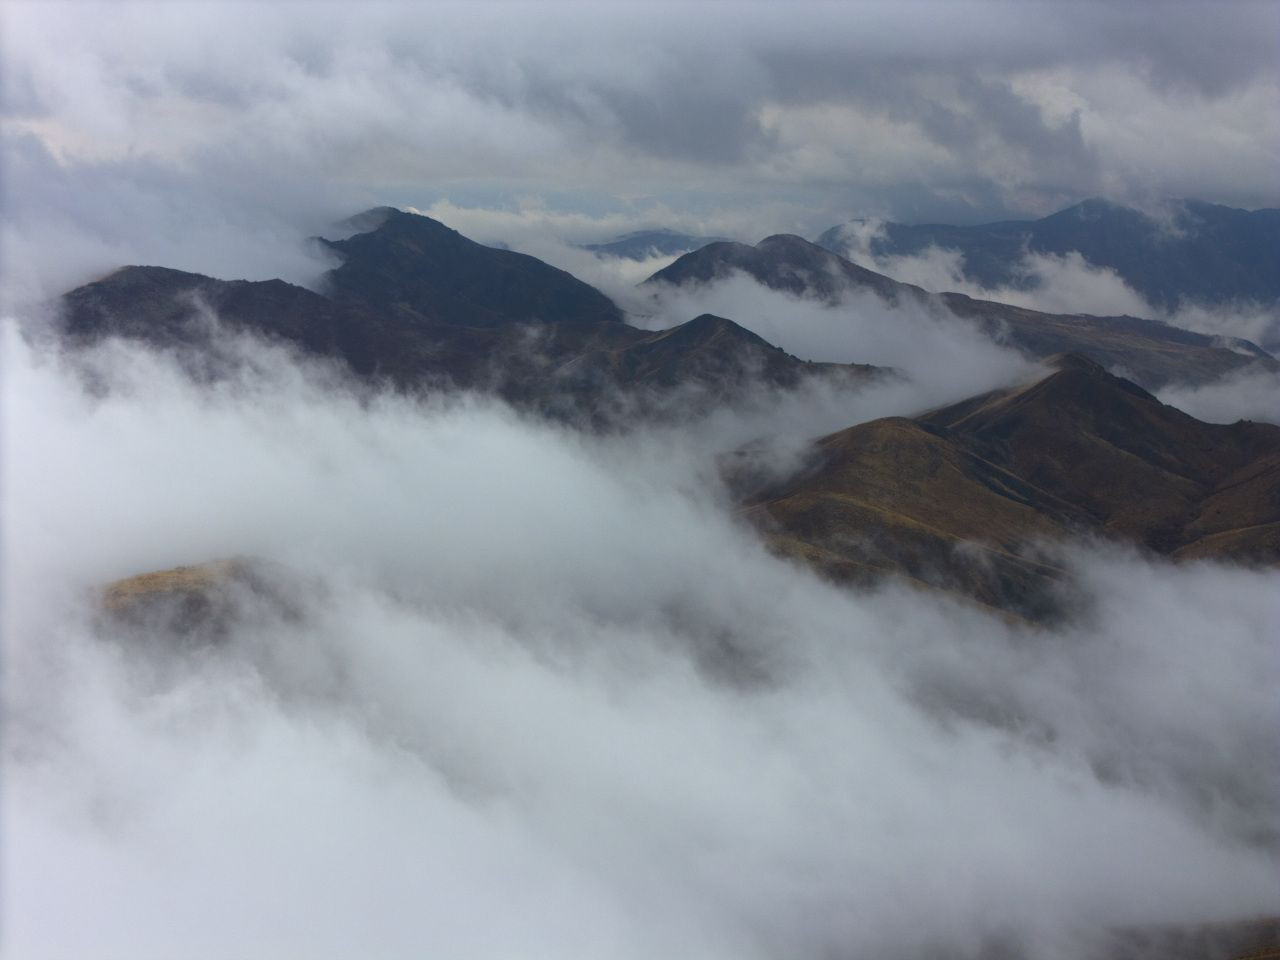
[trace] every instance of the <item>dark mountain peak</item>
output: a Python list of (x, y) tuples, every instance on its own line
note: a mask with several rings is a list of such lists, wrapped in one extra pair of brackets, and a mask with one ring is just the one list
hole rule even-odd
[(893, 303), (904, 291), (923, 292), (857, 265), (834, 253), (796, 235), (779, 234), (767, 237), (754, 246), (733, 242), (713, 243), (685, 255), (647, 279), (644, 283), (677, 285), (700, 284), (725, 279), (735, 271), (743, 272), (767, 287), (801, 296), (812, 296), (834, 303), (851, 290), (870, 289)]
[(1087, 198), (1059, 213), (1067, 213), (1074, 212), (1078, 214), (1085, 213), (1102, 213), (1122, 211), (1132, 209), (1103, 197), (1097, 196)]
[(730, 327), (746, 330), (732, 320), (710, 313), (703, 313), (690, 320), (682, 326), (692, 329), (712, 330)]
[(754, 248), (759, 255), (772, 259), (780, 266), (816, 271), (830, 271), (836, 274), (847, 272), (850, 267), (858, 271), (863, 270), (850, 261), (799, 236), (791, 234), (776, 234), (761, 240)]
[(360, 228), (357, 233), (344, 239), (333, 241), (321, 239), (323, 243), (343, 256), (359, 255), (375, 243), (379, 244), (389, 241), (445, 242), (457, 245), (468, 244), (479, 245), (437, 220), (423, 214), (411, 213), (391, 207), (377, 207), (352, 217), (345, 223)]
[(716, 337), (725, 337), (763, 349), (782, 352), (778, 348), (748, 329), (729, 319), (708, 313), (704, 313), (684, 323), (663, 332), (662, 337), (673, 343), (680, 342), (687, 344), (707, 342)]
[[(1085, 362), (1068, 365), (1029, 385), (978, 397), (919, 417), (918, 421), (986, 459), (1021, 476), (1042, 490), (1085, 509), (1097, 527), (1133, 538), (1158, 551), (1170, 552), (1192, 541), (1199, 508), (1194, 507), (1214, 490), (1230, 488), (1232, 475), (1250, 463), (1280, 454), (1280, 427), (1267, 424), (1208, 425), (1164, 403), (1131, 382)], [(1280, 504), (1271, 493), (1270, 507), (1263, 495), (1247, 506), (1247, 515), (1269, 523), (1280, 519)]]
[(157, 266), (126, 266), (64, 295), (61, 301), (61, 329), (64, 334), (76, 339), (92, 339), (113, 334), (133, 335), (146, 337), (149, 333), (158, 339), (167, 339), (187, 324), (194, 312), (194, 295), (208, 296), (230, 284), (203, 275)]
[(822, 379), (832, 386), (855, 388), (887, 372), (871, 366), (802, 362), (734, 321), (712, 314), (703, 314), (669, 329), (640, 335), (633, 343), (612, 352), (606, 359), (612, 380), (639, 386), (690, 391), (718, 401), (752, 395), (763, 389), (790, 389), (812, 379)]
[(462, 234), (439, 221), (425, 214), (401, 210), (393, 207), (379, 207), (367, 212), (361, 216), (376, 218), (379, 222), (369, 232), (388, 230), (392, 232), (414, 232), (429, 231), (435, 233), (444, 232), (466, 240)]
[(571, 275), (531, 256), (481, 245), (431, 217), (389, 209), (375, 228), (342, 240), (322, 241), (342, 259), (342, 263), (326, 275), (329, 294), (338, 302), (353, 303), (411, 324), (438, 323), (477, 327), (493, 327), (515, 323), (620, 322), (622, 313), (606, 296)]
[(795, 255), (812, 255), (826, 258), (834, 255), (825, 250), (797, 235), (791, 234), (775, 234), (767, 237), (756, 244), (756, 249), (767, 252), (783, 252)]
[(1042, 383), (1056, 383), (1077, 385), (1086, 399), (1092, 400), (1111, 391), (1118, 391), (1164, 407), (1155, 396), (1128, 378), (1111, 373), (1102, 365), (1078, 353), (1058, 354), (1051, 365), (1056, 371), (1043, 379)]
[(1140, 209), (1123, 205), (1100, 197), (1093, 197), (1082, 201), (1031, 223), (1039, 226), (1038, 230), (1059, 229), (1078, 230), (1081, 225), (1087, 225), (1094, 229), (1116, 229), (1149, 230), (1153, 222), (1151, 217)]
[(1004, 436), (1030, 423), (1049, 436), (1056, 432), (1065, 443), (1065, 431), (1094, 430), (1118, 437), (1129, 431), (1147, 431), (1155, 421), (1179, 427), (1192, 418), (1173, 407), (1168, 407), (1130, 380), (1111, 374), (1101, 365), (1079, 353), (1061, 353), (1046, 361), (1052, 372), (1017, 388), (995, 391), (919, 416), (919, 421), (934, 426)]
[(1076, 385), (1083, 391), (1089, 391), (1095, 395), (1113, 390), (1119, 391), (1159, 404), (1158, 400), (1153, 395), (1131, 380), (1111, 373), (1103, 365), (1080, 353), (1067, 351), (1048, 358), (1044, 363), (1057, 372), (1045, 378), (1043, 382), (1053, 381), (1064, 384), (1069, 383)]
[(347, 234), (368, 232), (377, 229), (390, 217), (402, 213), (397, 208), (389, 206), (378, 206), (356, 214), (341, 221), (333, 226)]
[(686, 236), (670, 228), (661, 227), (647, 230), (640, 230), (628, 232), (617, 237), (612, 242), (621, 242), (639, 239), (658, 238), (669, 238)]
[(1059, 353), (1048, 357), (1043, 360), (1045, 366), (1058, 370), (1078, 369), (1087, 371), (1093, 374), (1107, 375), (1107, 371), (1101, 364), (1079, 352), (1070, 351)]
[(153, 287), (167, 286), (187, 282), (194, 284), (207, 282), (214, 279), (206, 275), (161, 266), (145, 265), (129, 265), (117, 269), (95, 281), (90, 285), (100, 290), (110, 288), (122, 291), (130, 291)]

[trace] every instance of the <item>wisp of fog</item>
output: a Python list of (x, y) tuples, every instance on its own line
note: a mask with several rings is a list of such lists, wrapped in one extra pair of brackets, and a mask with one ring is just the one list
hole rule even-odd
[[(166, 356), (112, 344), (75, 363), (30, 346), (9, 323), (4, 337), (3, 458), (5, 721), (3, 945), (13, 956), (743, 958), (972, 956), (1001, 944), (1036, 960), (1089, 956), (1115, 930), (1255, 917), (1280, 903), (1277, 654), (1277, 575), (1222, 566), (1157, 564), (1114, 547), (1079, 545), (1064, 554), (1084, 593), (1074, 617), (1054, 629), (1028, 627), (903, 586), (844, 591), (769, 553), (737, 517), (710, 464), (741, 432), (703, 423), (597, 438), (533, 420), (483, 397), (410, 398), (354, 389), (342, 377), (248, 340), (227, 345), (253, 355), (243, 375), (197, 386)], [(103, 583), (146, 571), (240, 555), (272, 569), (270, 590), (241, 590), (225, 637), (194, 645), (105, 622), (96, 606)], [(888, 383), (848, 409), (849, 423), (934, 399)], [(778, 334), (789, 350), (817, 350), (835, 318), (816, 306), (812, 318)], [(1018, 372), (998, 350), (942, 392)], [(758, 299), (727, 314), (760, 327), (776, 305)], [(867, 359), (877, 326), (869, 321), (848, 359)]]

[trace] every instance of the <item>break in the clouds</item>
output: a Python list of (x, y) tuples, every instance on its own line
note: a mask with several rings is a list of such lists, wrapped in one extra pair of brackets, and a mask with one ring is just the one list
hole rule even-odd
[(665, 207), (711, 218), (753, 212), (747, 239), (782, 230), (810, 234), (856, 214), (912, 221), (1038, 215), (1093, 194), (1120, 200), (1172, 194), (1248, 206), (1274, 205), (1280, 153), (1275, 6), (1265, 3), (1052, 3), (666, 4), (49, 4), (18, 2), (4, 8), (6, 270), (40, 290), (56, 266), (83, 273), (129, 260), (239, 275), (315, 276), (315, 266), (279, 250), (278, 237), (379, 202), (510, 207), (532, 197), (567, 210), (643, 221)]
[[(3, 950), (20, 957), (380, 956), (765, 958), (975, 956), (988, 949), (1039, 960), (1101, 956), (1118, 931), (1246, 919), (1274, 908), (1278, 843), (1276, 749), (1275, 574), (1210, 565), (1174, 567), (1098, 546), (1066, 551), (1082, 599), (1070, 623), (1035, 630), (909, 589), (845, 592), (769, 554), (733, 516), (707, 465), (734, 438), (705, 423), (602, 439), (527, 420), (488, 400), (371, 396), (261, 344), (228, 343), (252, 354), (252, 370), (233, 382), (195, 386), (167, 359), (117, 343), (92, 356), (93, 392), (74, 368), (23, 343), (7, 325), (4, 340), (5, 718)], [(233, 594), (230, 630), (216, 646), (181, 645), (143, 628), (115, 631), (93, 612), (94, 590), (108, 577), (239, 553), (274, 562), (270, 591)]]

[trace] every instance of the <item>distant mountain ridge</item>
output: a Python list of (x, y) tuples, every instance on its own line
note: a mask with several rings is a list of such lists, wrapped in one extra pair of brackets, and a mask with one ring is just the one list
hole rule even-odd
[[(1171, 201), (1161, 217), (1095, 197), (1038, 220), (1016, 220), (974, 225), (884, 223), (870, 241), (870, 253), (874, 258), (917, 255), (932, 247), (961, 252), (960, 266), (965, 278), (987, 288), (1008, 287), (1033, 290), (1036, 282), (1019, 269), (1027, 253), (1063, 255), (1077, 251), (1090, 265), (1111, 269), (1157, 310), (1172, 311), (1187, 305), (1230, 306), (1243, 302), (1269, 307), (1280, 303), (1280, 209), (1245, 210), (1194, 200)], [(847, 223), (827, 229), (816, 243), (844, 256), (850, 252)]]
[(179, 351), (203, 375), (218, 375), (219, 357), (212, 347), (211, 315), (229, 329), (266, 337), (314, 356), (338, 361), (359, 378), (411, 390), (438, 388), (491, 391), (518, 405), (562, 418), (601, 425), (615, 418), (686, 414), (702, 405), (737, 401), (760, 389), (791, 389), (817, 379), (849, 389), (886, 372), (868, 365), (811, 363), (793, 357), (730, 320), (704, 315), (665, 331), (644, 330), (621, 323), (621, 312), (602, 294), (568, 274), (526, 255), (481, 246), (427, 217), (377, 209), (351, 221), (366, 232), (327, 244), (345, 259), (325, 277), (326, 295), (280, 281), (227, 281), (161, 267), (129, 266), (63, 295), (61, 329), (72, 342), (85, 344), (113, 335)]
[(667, 229), (633, 231), (608, 241), (579, 245), (583, 248), (598, 255), (640, 261), (654, 257), (679, 255), (699, 248), (709, 243), (727, 241), (725, 237), (690, 235)]
[(892, 307), (907, 304), (945, 316), (953, 315), (974, 321), (988, 335), (1038, 359), (1075, 350), (1107, 366), (1123, 369), (1151, 390), (1179, 381), (1203, 382), (1256, 363), (1275, 370), (1277, 361), (1256, 344), (1241, 340), (1227, 340), (1140, 318), (1049, 314), (954, 293), (936, 294), (864, 268), (825, 248), (793, 235), (776, 235), (766, 238), (753, 247), (742, 243), (714, 243), (683, 256), (645, 280), (643, 285), (691, 287), (723, 280), (739, 272), (770, 288), (799, 296), (809, 296), (835, 306), (850, 292), (872, 292)]

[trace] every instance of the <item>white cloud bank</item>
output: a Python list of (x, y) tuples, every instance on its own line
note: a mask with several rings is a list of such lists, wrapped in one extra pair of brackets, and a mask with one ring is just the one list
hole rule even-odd
[[(269, 375), (198, 390), (156, 357), (119, 350), (100, 362), (114, 389), (91, 399), (62, 366), (35, 354), (8, 329), (4, 343), (3, 467), (5, 720), (3, 948), (12, 957), (197, 957), (781, 957), (974, 955), (985, 942), (1023, 943), (1034, 960), (1089, 956), (1103, 928), (1234, 919), (1271, 911), (1280, 896), (1277, 743), (1277, 575), (1211, 566), (1167, 567), (1107, 549), (1070, 556), (1093, 601), (1073, 626), (1031, 632), (909, 590), (843, 593), (766, 554), (707, 479), (708, 436), (672, 431), (596, 441), (524, 420), (489, 402), (358, 398), (257, 353)], [(248, 597), (224, 646), (178, 653), (94, 626), (85, 593), (111, 577), (238, 553), (278, 560), (297, 577), (282, 587), (303, 613), (290, 615)]]

